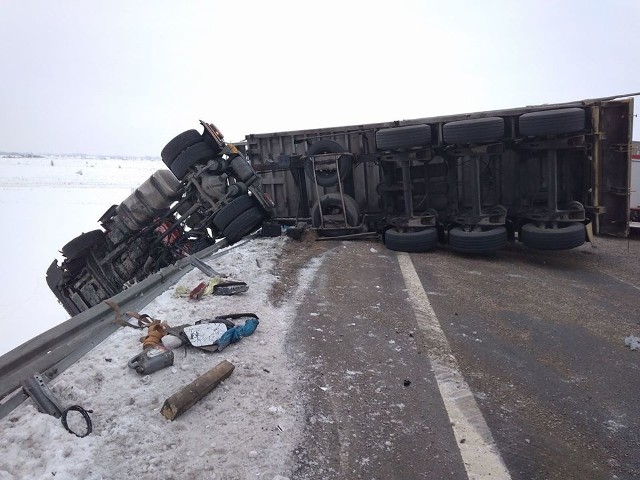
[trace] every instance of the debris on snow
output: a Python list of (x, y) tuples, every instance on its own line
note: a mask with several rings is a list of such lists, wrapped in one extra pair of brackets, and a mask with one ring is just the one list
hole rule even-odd
[(162, 415), (169, 420), (173, 420), (187, 411), (207, 394), (223, 381), (229, 377), (235, 369), (235, 365), (230, 362), (224, 360), (207, 372), (197, 378), (192, 382), (174, 394), (165, 401), (161, 409)]
[[(1, 478), (48, 478), (56, 471), (56, 478), (128, 478), (134, 471), (138, 480), (193, 478), (286, 478), (291, 475), (294, 450), (302, 434), (303, 410), (295, 389), (297, 376), (288, 364), (285, 333), (295, 317), (296, 301), (276, 306), (270, 302), (269, 295), (276, 278), (272, 267), (287, 240), (287, 237), (256, 239), (218, 258), (207, 260), (213, 268), (225, 271), (230, 277), (250, 279), (250, 291), (242, 295), (209, 295), (196, 302), (175, 296), (173, 287), (144, 307), (144, 313), (163, 320), (172, 326), (191, 324), (196, 320), (239, 311), (255, 311), (260, 317), (260, 328), (240, 344), (227, 347), (221, 354), (182, 347), (175, 351), (175, 365), (143, 377), (127, 367), (127, 361), (140, 351), (139, 331), (122, 327), (50, 383), (51, 390), (65, 403), (79, 401), (92, 411), (93, 433), (81, 440), (59, 428), (59, 419), (38, 413), (30, 399), (0, 420)], [(204, 397), (176, 421), (168, 422), (159, 412), (164, 400), (223, 360), (236, 364), (235, 372), (212, 393)], [(296, 298), (309, 286), (320, 261), (312, 263), (301, 272)], [(227, 441), (259, 454), (249, 462), (240, 463)], [(179, 282), (185, 286), (210, 280), (200, 271), (192, 270)], [(225, 442), (211, 442), (212, 431)], [(273, 412), (255, 405), (276, 406)]]

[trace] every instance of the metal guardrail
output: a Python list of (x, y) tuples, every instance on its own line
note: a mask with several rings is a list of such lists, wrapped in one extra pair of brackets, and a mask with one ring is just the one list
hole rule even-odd
[[(114, 322), (116, 312), (104, 303), (100, 303), (41, 334), (26, 342), (0, 357), (0, 418), (3, 418), (27, 398), (21, 387), (20, 381), (38, 373), (50, 381), (121, 327)], [(185, 274), (194, 268), (189, 258), (184, 258), (154, 274), (111, 298), (124, 311), (130, 310), (139, 311), (176, 282)], [(200, 259), (208, 257), (217, 258), (256, 237), (255, 233), (227, 250), (217, 252), (221, 249), (229, 246), (225, 239), (195, 254)]]

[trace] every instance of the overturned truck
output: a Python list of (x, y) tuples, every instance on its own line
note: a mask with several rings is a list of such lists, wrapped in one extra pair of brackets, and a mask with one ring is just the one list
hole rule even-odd
[(225, 142), (221, 133), (211, 124), (201, 122), (205, 131), (190, 130), (183, 132), (168, 143), (161, 152), (162, 160), (169, 169), (158, 170), (119, 205), (111, 206), (98, 221), (103, 228), (81, 234), (61, 248), (65, 260), (60, 264), (55, 259), (47, 270), (47, 284), (71, 316), (75, 315), (107, 299), (162, 268), (215, 243), (216, 239), (225, 237), (230, 245), (259, 228), (264, 220), (271, 215), (273, 204), (262, 192), (259, 179), (242, 154), (234, 145)]
[(168, 169), (157, 172), (120, 205), (111, 207), (100, 220), (103, 228), (82, 235), (61, 248), (65, 259), (60, 266), (55, 260), (47, 273), (48, 284), (71, 315), (94, 305), (161, 268), (224, 237), (232, 244), (267, 221), (287, 227), (307, 223), (321, 236), (348, 238), (379, 235), (389, 250), (423, 252), (441, 245), (462, 253), (491, 253), (516, 240), (533, 249), (562, 250), (583, 245), (587, 226), (593, 233), (627, 236), (629, 227), (630, 168), (633, 98), (603, 98), (561, 104), (343, 127), (248, 135), (243, 145), (227, 144), (214, 125), (202, 122), (203, 133), (191, 129), (175, 137), (160, 153)]

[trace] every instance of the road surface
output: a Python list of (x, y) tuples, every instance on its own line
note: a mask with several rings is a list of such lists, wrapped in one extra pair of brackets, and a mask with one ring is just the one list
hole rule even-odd
[(640, 241), (606, 238), (570, 251), (540, 253), (515, 244), (491, 256), (458, 255), (444, 247), (428, 253), (408, 254), (389, 251), (380, 243), (365, 241), (342, 241), (291, 243), (279, 261), (280, 282), (273, 287), (274, 302), (287, 302), (287, 293), (293, 291), (297, 272), (312, 258), (323, 257), (322, 265), (298, 309), (290, 337), (290, 357), (297, 370), (306, 405), (304, 442), (295, 450), (297, 461), (294, 479), (412, 479), (453, 478), (574, 479), (640, 478), (639, 379), (640, 351), (631, 351), (624, 343), (625, 336), (640, 334), (637, 300), (640, 293)]

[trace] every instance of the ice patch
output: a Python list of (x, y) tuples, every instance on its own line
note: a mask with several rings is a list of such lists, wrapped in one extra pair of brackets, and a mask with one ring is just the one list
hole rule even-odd
[(626, 337), (625, 338), (625, 345), (629, 347), (632, 350), (640, 350), (640, 337), (630, 336)]

